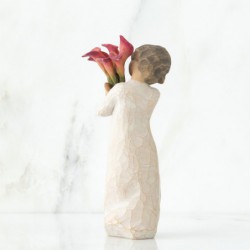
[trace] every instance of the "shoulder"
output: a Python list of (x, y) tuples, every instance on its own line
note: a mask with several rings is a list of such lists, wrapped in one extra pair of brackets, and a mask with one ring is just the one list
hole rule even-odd
[(160, 95), (160, 93), (159, 89), (155, 88), (157, 87), (154, 87), (150, 86), (150, 87), (154, 93), (154, 94), (158, 99)]

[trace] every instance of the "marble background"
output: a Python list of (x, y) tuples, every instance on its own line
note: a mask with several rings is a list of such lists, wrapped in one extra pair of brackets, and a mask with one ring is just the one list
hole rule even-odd
[[(250, 160), (249, 156), (250, 142), (250, 86), (250, 31), (248, 26), (249, 20), (250, 1), (244, 0), (189, 0), (185, 1), (177, 0), (128, 0), (56, 1), (42, 0), (1, 0), (0, 5), (0, 203), (0, 212), (102, 212), (103, 206), (105, 165), (109, 132), (110, 118), (96, 117), (94, 110), (105, 96), (103, 85), (106, 79), (96, 64), (80, 57), (91, 49), (104, 43), (118, 44), (120, 33), (136, 47), (148, 43), (161, 45), (167, 48), (172, 57), (172, 68), (163, 85), (155, 85), (161, 92), (161, 97), (151, 119), (151, 128), (158, 148), (161, 179), (162, 198), (161, 209), (166, 212), (232, 212), (245, 213), (250, 212)], [(126, 70), (126, 79), (130, 77)]]

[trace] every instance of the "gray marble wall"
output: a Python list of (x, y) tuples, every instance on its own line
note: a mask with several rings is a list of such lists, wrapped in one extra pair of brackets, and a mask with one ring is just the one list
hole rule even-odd
[(0, 151), (0, 212), (101, 212), (103, 207), (105, 165), (109, 132), (110, 118), (97, 117), (94, 111), (104, 97), (103, 83), (107, 80), (96, 64), (80, 57), (94, 47), (106, 43), (118, 44), (120, 33), (136, 47), (148, 43), (161, 45), (167, 48), (172, 57), (172, 68), (163, 85), (155, 85), (161, 92), (161, 97), (152, 117), (151, 128), (158, 148), (161, 178), (162, 198), (162, 211), (187, 211), (250, 212), (249, 192), (250, 166), (249, 154), (250, 144), (249, 82), (250, 78), (250, 32), (248, 27), (250, 4), (247, 0), (206, 0), (202, 1), (160, 0), (149, 1), (141, 0), (116, 1), (118, 0), (68, 1), (2, 0), (0, 4)]

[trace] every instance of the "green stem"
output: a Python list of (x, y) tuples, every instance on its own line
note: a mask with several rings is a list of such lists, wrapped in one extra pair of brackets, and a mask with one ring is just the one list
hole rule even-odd
[(112, 85), (114, 85), (115, 84), (110, 76), (107, 77), (107, 82), (111, 84)]
[(120, 81), (121, 82), (125, 82), (125, 76), (121, 76), (119, 77)]

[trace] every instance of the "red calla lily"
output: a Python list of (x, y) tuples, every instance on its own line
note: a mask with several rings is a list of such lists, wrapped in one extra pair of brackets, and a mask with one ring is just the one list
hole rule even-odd
[[(95, 61), (100, 67), (103, 71), (107, 77), (107, 81), (112, 84), (116, 83), (117, 81), (117, 79), (114, 67), (113, 68), (113, 64), (107, 53), (102, 51), (101, 50), (99, 47), (96, 47), (91, 50), (91, 51), (87, 53), (82, 56), (83, 57), (89, 56), (88, 60), (93, 61)], [(111, 68), (110, 62), (112, 63), (112, 67)]]
[(125, 80), (124, 69), (125, 62), (130, 55), (132, 54), (134, 49), (132, 44), (130, 44), (121, 34), (120, 37), (120, 43), (119, 48), (118, 50), (118, 46), (110, 44), (101, 44), (108, 49), (109, 53), (104, 52), (98, 47), (93, 48), (91, 51), (83, 55), (82, 57), (84, 57), (89, 56), (88, 60), (91, 61), (95, 61), (100, 67), (106, 75), (109, 83), (113, 85), (118, 82), (124, 82)]
[[(118, 74), (121, 82), (125, 81), (124, 66), (127, 59), (133, 53), (134, 49), (133, 45), (126, 40), (121, 34), (120, 36), (120, 41), (119, 50), (119, 54), (116, 53), (116, 51), (112, 50), (109, 50), (109, 55), (113, 62), (115, 66), (116, 71)], [(109, 45), (111, 49), (113, 45)], [(108, 45), (106, 44), (105, 44), (106, 46)], [(108, 46), (107, 48), (109, 49)]]
[[(104, 66), (105, 69), (108, 74), (108, 79), (109, 83), (111, 83), (113, 85), (118, 82), (119, 82), (119, 77), (117, 77), (117, 74), (114, 67), (112, 60), (108, 57), (104, 58), (97, 58), (96, 61)], [(110, 77), (112, 81), (112, 82), (109, 81)]]
[(119, 54), (118, 46), (110, 44), (102, 44), (102, 46), (106, 47), (108, 49), (109, 53), (109, 55), (111, 55), (115, 56)]
[[(92, 49), (91, 52), (94, 51), (101, 51), (101, 48), (97, 47), (96, 47)], [(88, 59), (88, 60), (93, 61), (95, 61), (90, 55)], [(82, 57), (86, 56), (86, 54), (82, 56)]]

